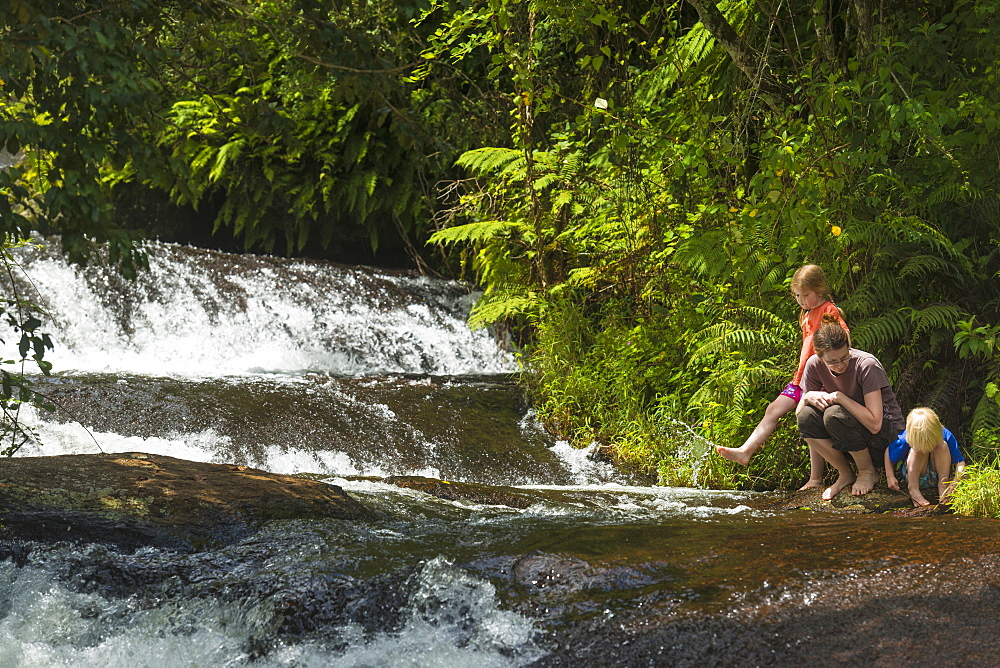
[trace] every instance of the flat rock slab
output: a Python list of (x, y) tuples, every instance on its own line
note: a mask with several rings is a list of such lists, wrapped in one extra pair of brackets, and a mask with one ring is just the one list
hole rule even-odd
[(215, 547), (246, 537), (268, 521), (282, 519), (328, 518), (352, 520), (373, 518), (376, 514), (335, 486), (303, 478), (270, 473), (242, 466), (193, 462), (165, 456), (140, 453), (12, 458), (0, 460), (0, 538), (12, 540), (97, 542), (132, 549), (150, 545), (191, 551)]
[[(914, 507), (908, 495), (890, 489), (882, 484), (867, 494), (859, 496), (851, 495), (849, 487), (829, 501), (822, 499), (823, 488), (814, 488), (789, 492), (773, 492), (746, 503), (751, 506), (763, 510), (791, 510), (798, 509), (831, 512), (878, 513), (890, 513), (911, 516), (920, 516), (942, 514), (948, 511), (947, 505), (936, 504), (919, 508)], [(928, 490), (923, 490), (928, 499), (936, 501), (936, 494)]]

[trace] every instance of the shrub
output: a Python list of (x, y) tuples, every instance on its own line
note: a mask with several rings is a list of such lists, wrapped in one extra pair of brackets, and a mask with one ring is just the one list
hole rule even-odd
[(950, 505), (955, 512), (962, 515), (977, 517), (1000, 518), (1000, 468), (996, 463), (968, 464), (963, 475), (952, 494)]

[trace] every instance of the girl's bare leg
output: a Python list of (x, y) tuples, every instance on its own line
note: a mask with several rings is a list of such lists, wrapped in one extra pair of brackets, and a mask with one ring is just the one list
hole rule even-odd
[(928, 454), (919, 452), (911, 448), (906, 460), (908, 493), (914, 506), (917, 507), (930, 505), (930, 503), (922, 494), (920, 490), (920, 478), (926, 467), (928, 459)]
[(795, 408), (797, 404), (792, 398), (785, 395), (781, 395), (768, 405), (763, 418), (745, 442), (739, 448), (730, 448), (716, 445), (715, 449), (719, 455), (729, 460), (747, 466), (751, 457), (756, 451), (773, 433), (780, 418), (787, 413)]
[(823, 500), (830, 500), (846, 487), (853, 484), (856, 478), (849, 461), (843, 453), (834, 449), (832, 439), (805, 439), (809, 446), (811, 451), (815, 450), (823, 459), (831, 464), (838, 472), (838, 478), (832, 485), (824, 490), (822, 496)]

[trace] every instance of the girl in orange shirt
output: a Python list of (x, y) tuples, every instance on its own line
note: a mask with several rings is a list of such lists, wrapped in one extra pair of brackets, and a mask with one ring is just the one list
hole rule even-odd
[[(802, 343), (798, 368), (791, 381), (776, 399), (767, 406), (764, 417), (741, 447), (735, 448), (715, 446), (719, 456), (747, 466), (752, 455), (772, 434), (780, 418), (797, 406), (803, 394), (799, 385), (806, 362), (814, 353), (812, 337), (819, 327), (825, 314), (833, 315), (849, 335), (849, 330), (838, 308), (829, 298), (828, 285), (825, 274), (819, 266), (810, 264), (799, 268), (792, 277), (791, 291), (801, 309), (799, 319), (802, 335)], [(822, 458), (814, 455), (810, 448), (811, 469), (809, 481), (800, 489), (823, 486), (824, 463)]]

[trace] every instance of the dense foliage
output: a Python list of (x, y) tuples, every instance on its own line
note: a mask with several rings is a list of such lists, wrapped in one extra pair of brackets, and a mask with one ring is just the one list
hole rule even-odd
[(997, 288), (1000, 184), (997, 1), (821, 0), (764, 1), (428, 0), (324, 3), (302, 0), (177, 2), (16, 2), (1, 18), (0, 141), (27, 156), (14, 168), (0, 172), (0, 220), (7, 235), (25, 234), (32, 226), (61, 230), (67, 249), (82, 259), (91, 241), (110, 241), (114, 260), (141, 264), (127, 234), (115, 228), (114, 204), (123, 192), (160, 191), (177, 203), (210, 211), (214, 227), (234, 231), (249, 248), (292, 252), (364, 237), (374, 247), (390, 238), (409, 245), (417, 258), (434, 222), (433, 246), (464, 262), (486, 293), (473, 312), (473, 325), (501, 324), (518, 335), (540, 415), (554, 432), (578, 442), (600, 441), (615, 457), (658, 471), (664, 483), (763, 486), (800, 482), (807, 457), (789, 417), (748, 469), (738, 469), (710, 454), (708, 442), (739, 445), (792, 373), (798, 351), (797, 308), (787, 292), (790, 275), (805, 262), (823, 265), (859, 346), (882, 359), (905, 409), (921, 404), (935, 407), (975, 461), (994, 460), (1000, 440), (1000, 292)]
[(795, 368), (797, 308), (787, 294), (789, 277), (801, 263), (816, 262), (826, 269), (859, 347), (875, 353), (885, 364), (904, 408), (929, 404), (959, 433), (975, 458), (994, 457), (998, 425), (996, 340), (997, 324), (998, 165), (995, 152), (1000, 104), (996, 83), (995, 2), (791, 2), (565, 3), (488, 1), (466, 11), (438, 41), (437, 58), (461, 58), (456, 31), (491, 47), (498, 72), (506, 72), (513, 108), (512, 147), (480, 148), (460, 160), (481, 177), (461, 202), (473, 222), (437, 232), (435, 241), (465, 246), (488, 291), (473, 319), (482, 323), (513, 317), (532, 325), (536, 334), (528, 359), (543, 416), (556, 431), (579, 440), (599, 439), (624, 459), (657, 466), (664, 482), (786, 484), (796, 481), (806, 457), (789, 421), (744, 476), (706, 454), (705, 446), (685, 435), (690, 424), (711, 441), (738, 446)]
[(255, 3), (114, 1), (100, 2), (49, 0), (45, 2), (16, 2), (0, 18), (0, 84), (5, 94), (0, 106), (0, 141), (11, 155), (25, 148), (25, 159), (2, 175), (0, 215), (5, 231), (57, 230), (74, 259), (88, 258), (88, 241), (109, 242), (113, 258), (130, 270), (142, 260), (121, 228), (116, 204), (132, 206), (162, 192), (173, 204), (205, 211), (213, 228), (237, 236), (247, 249), (293, 253), (364, 241), (375, 251), (386, 240), (420, 254), (433, 211), (435, 182), (451, 171), (455, 156), (481, 138), (495, 135), (496, 101), (479, 91), (467, 73), (451, 73), (414, 84), (408, 76), (422, 63), (423, 34), (411, 24), (425, 3), (387, 0), (324, 5), (310, 0), (273, 0)]

